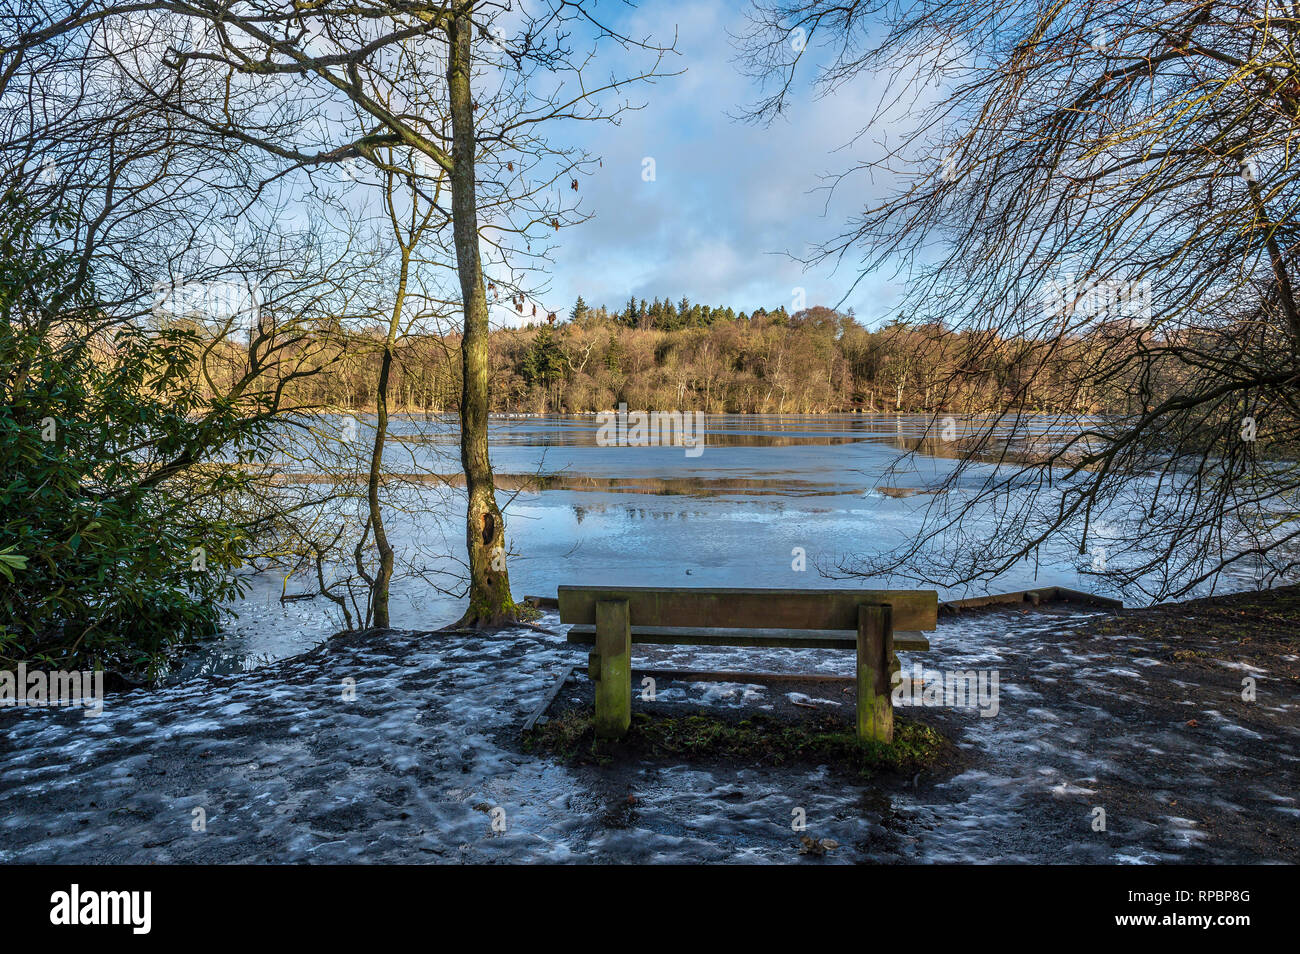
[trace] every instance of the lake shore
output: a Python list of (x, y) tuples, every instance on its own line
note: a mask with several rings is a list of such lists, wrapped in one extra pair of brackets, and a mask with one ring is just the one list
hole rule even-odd
[[(165, 689), (114, 694), (98, 719), (70, 710), (0, 710), (0, 862), (206, 862), (787, 861), (801, 857), (791, 811), (803, 810), (809, 836), (839, 844), (822, 862), (1019, 861), (1102, 863), (1299, 861), (1300, 719), (1300, 586), (1115, 613), (1078, 613), (1062, 607), (967, 612), (941, 621), (928, 655), (903, 658), (904, 667), (998, 669), (1002, 700), (996, 718), (961, 709), (912, 709), (906, 717), (938, 728), (956, 746), (952, 759), (913, 777), (858, 778), (825, 764), (638, 757), (606, 764), (576, 765), (524, 750), (521, 726), (557, 675), (583, 654), (560, 637), (523, 629), (487, 636), (385, 631), (339, 637), (311, 652), (240, 675), (197, 678)], [(851, 671), (851, 655), (829, 651), (715, 651), (676, 647), (641, 656), (642, 663), (772, 671)], [(785, 689), (693, 683), (658, 703), (681, 711), (772, 712), (789, 703)], [(848, 719), (853, 701), (811, 695), (818, 717)], [(585, 686), (572, 680), (559, 701), (581, 700)], [(1247, 678), (1255, 680), (1254, 702), (1242, 698)], [(562, 632), (554, 616), (540, 622)]]

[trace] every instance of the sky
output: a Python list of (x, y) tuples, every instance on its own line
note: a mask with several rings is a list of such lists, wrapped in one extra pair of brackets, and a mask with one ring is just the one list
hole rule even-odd
[[(603, 161), (593, 175), (581, 178), (582, 209), (592, 220), (563, 230), (557, 238), (549, 290), (536, 296), (540, 314), (553, 309), (566, 318), (579, 293), (590, 304), (621, 308), (630, 297), (679, 299), (748, 311), (794, 305), (800, 288), (808, 305), (838, 305), (857, 277), (857, 260), (807, 271), (789, 255), (805, 255), (810, 245), (833, 238), (874, 195), (871, 182), (852, 178), (828, 197), (824, 176), (843, 171), (872, 147), (876, 129), (849, 149), (845, 145), (867, 123), (878, 101), (867, 79), (826, 98), (816, 98), (804, 74), (787, 115), (765, 128), (732, 118), (758, 95), (754, 82), (739, 71), (730, 35), (744, 27), (743, 0), (645, 0), (637, 7), (600, 3), (597, 12), (618, 11), (613, 20), (631, 35), (670, 39), (676, 27), (678, 55), (666, 68), (686, 72), (638, 88), (631, 98), (645, 107), (623, 115), (621, 124), (567, 124), (549, 132), (555, 141), (581, 145)], [(888, 316), (896, 288), (892, 272), (868, 278), (841, 304), (869, 326)], [(654, 159), (654, 180), (642, 178), (645, 159)], [(610, 44), (600, 55), (618, 57), (618, 48)]]
[[(629, 298), (681, 300), (744, 311), (824, 305), (849, 310), (870, 327), (892, 316), (899, 286), (892, 269), (857, 282), (860, 259), (851, 255), (837, 266), (804, 267), (795, 257), (807, 257), (814, 245), (834, 239), (861, 210), (883, 196), (888, 185), (858, 173), (827, 192), (828, 176), (842, 173), (870, 154), (893, 131), (871, 120), (880, 100), (876, 77), (865, 76), (825, 97), (817, 97), (806, 65), (797, 81), (787, 112), (766, 127), (735, 118), (761, 94), (754, 80), (742, 73), (731, 35), (745, 31), (748, 0), (588, 0), (601, 20), (628, 36), (676, 44), (662, 69), (675, 74), (633, 88), (629, 96), (639, 108), (621, 113), (619, 124), (550, 121), (544, 135), (553, 146), (583, 148), (601, 165), (579, 179), (580, 213), (591, 217), (553, 236), (552, 264), (521, 314), (503, 300), (492, 308), (493, 325), (515, 325), (553, 312), (566, 319), (579, 293), (589, 305), (621, 309)], [(646, 54), (630, 55), (608, 40), (601, 43), (587, 80), (594, 83), (646, 65)], [(643, 175), (649, 160), (654, 164), (654, 176)], [(807, 56), (816, 60), (815, 41)]]

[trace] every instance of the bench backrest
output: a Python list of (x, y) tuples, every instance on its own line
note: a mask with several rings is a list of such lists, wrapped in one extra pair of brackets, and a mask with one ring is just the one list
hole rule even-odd
[(614, 588), (562, 585), (557, 588), (561, 623), (594, 624), (597, 601), (628, 600), (632, 625), (669, 627), (770, 628), (820, 630), (858, 630), (859, 605), (891, 604), (894, 630), (934, 630), (937, 625), (937, 590), (762, 589), (736, 588), (731, 589), (630, 587)]

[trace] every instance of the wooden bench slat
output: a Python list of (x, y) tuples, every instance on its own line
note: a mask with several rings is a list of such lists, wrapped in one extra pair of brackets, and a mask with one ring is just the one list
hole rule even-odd
[(626, 600), (629, 604), (629, 614), (635, 628), (638, 622), (663, 627), (686, 627), (803, 630), (857, 630), (859, 605), (891, 604), (895, 630), (934, 630), (937, 625), (937, 590), (849, 590), (845, 589), (789, 590), (739, 588), (668, 588), (646, 587), (602, 588), (562, 585), (557, 588), (561, 623), (594, 624), (597, 601)]
[[(822, 648), (852, 650), (856, 648), (856, 633), (836, 630), (788, 630), (772, 628), (740, 629), (712, 627), (673, 627), (632, 625), (631, 630), (631, 643), (670, 645), (717, 645), (759, 647)], [(900, 651), (927, 651), (930, 647), (928, 639), (920, 632), (895, 631), (893, 635), (894, 648)], [(568, 642), (591, 646), (595, 640), (595, 626), (587, 624), (576, 624), (568, 632)]]

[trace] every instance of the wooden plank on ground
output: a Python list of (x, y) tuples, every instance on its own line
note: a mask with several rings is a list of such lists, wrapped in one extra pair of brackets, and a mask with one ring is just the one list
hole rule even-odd
[[(666, 645), (703, 645), (790, 648), (819, 648), (856, 650), (856, 631), (822, 630), (741, 629), (729, 628), (637, 626), (631, 628), (631, 643)], [(930, 647), (929, 641), (921, 632), (895, 632), (894, 643), (895, 649), (909, 651), (927, 651)], [(595, 626), (576, 623), (568, 632), (568, 642), (587, 646), (594, 644)]]
[(1002, 605), (1013, 605), (1027, 602), (1037, 606), (1043, 603), (1056, 602), (1076, 602), (1114, 609), (1123, 609), (1122, 601), (1085, 592), (1057, 586), (1051, 586), (999, 594), (992, 594), (953, 600), (945, 600), (941, 605), (942, 611), (948, 613), (971, 609)]
[(896, 628), (906, 630), (934, 630), (937, 624), (937, 590), (849, 590), (845, 589), (791, 590), (739, 588), (663, 588), (641, 587), (603, 588), (563, 585), (557, 589), (562, 623), (594, 624), (597, 602), (626, 599), (634, 626), (687, 627), (771, 628), (805, 630), (858, 630), (858, 606), (890, 604)]
[(568, 666), (560, 674), (545, 694), (539, 705), (530, 715), (525, 722), (523, 728), (524, 732), (531, 731), (540, 717), (548, 710), (556, 697), (577, 666)]
[[(1009, 604), (1019, 604), (1027, 601), (1026, 593), (1022, 590), (1013, 593), (995, 594), (944, 601), (943, 608), (947, 611), (980, 608), (989, 606)], [(1043, 590), (1033, 591), (1043, 597)]]
[(1067, 587), (1054, 587), (1053, 599), (1068, 602), (1081, 602), (1108, 608), (1123, 609), (1124, 605), (1122, 601), (1115, 599), (1066, 588)]

